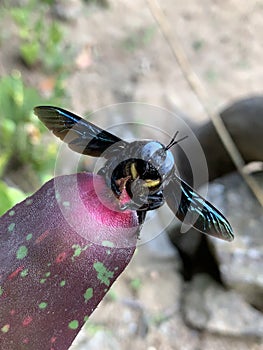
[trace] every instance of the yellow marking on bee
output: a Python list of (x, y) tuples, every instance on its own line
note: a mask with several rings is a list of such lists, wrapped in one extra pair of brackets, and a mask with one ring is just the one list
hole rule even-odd
[(131, 163), (130, 172), (131, 170), (132, 179), (135, 180), (139, 175), (137, 171), (135, 163)]
[(144, 186), (149, 187), (155, 187), (160, 184), (160, 179), (153, 180), (151, 179), (146, 179), (145, 182)]

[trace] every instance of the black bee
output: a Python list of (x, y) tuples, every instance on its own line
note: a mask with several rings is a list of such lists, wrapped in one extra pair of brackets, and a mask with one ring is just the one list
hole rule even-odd
[(231, 226), (227, 219), (211, 204), (196, 192), (185, 182), (175, 174), (175, 167), (173, 155), (169, 149), (181, 140), (176, 140), (177, 132), (170, 143), (166, 146), (157, 141), (142, 140), (131, 142), (127, 142), (70, 112), (58, 107), (48, 106), (38, 106), (33, 110), (39, 119), (58, 137), (65, 142), (73, 151), (90, 156), (106, 158), (106, 163), (98, 173), (104, 177), (108, 187), (112, 190), (117, 199), (121, 193), (122, 179), (126, 179), (124, 183), (128, 194), (131, 199), (128, 203), (122, 204), (121, 210), (132, 209), (137, 211), (139, 222), (143, 224), (147, 211), (159, 208), (166, 202), (178, 219), (200, 231), (206, 234), (230, 241), (234, 238)]

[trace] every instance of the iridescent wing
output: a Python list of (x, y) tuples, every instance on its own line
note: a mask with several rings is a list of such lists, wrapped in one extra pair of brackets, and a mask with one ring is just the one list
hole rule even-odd
[(91, 156), (98, 157), (111, 146), (116, 143), (121, 141), (123, 145), (127, 143), (118, 137), (100, 128), (95, 125), (68, 111), (58, 107), (48, 106), (39, 106), (34, 108), (34, 112), (38, 117), (46, 126), (50, 130), (59, 138), (68, 144), (68, 145), (73, 151)]
[(234, 238), (233, 231), (230, 224), (222, 213), (200, 195), (192, 189), (189, 185), (174, 174), (171, 180), (164, 190), (164, 194), (167, 204), (179, 220), (187, 224), (191, 225), (196, 229), (203, 233), (228, 241), (232, 241)]

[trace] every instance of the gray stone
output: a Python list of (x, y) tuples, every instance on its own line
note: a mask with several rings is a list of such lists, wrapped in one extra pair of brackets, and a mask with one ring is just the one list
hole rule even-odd
[(213, 334), (208, 333), (204, 333), (202, 337), (201, 343), (197, 349), (200, 350), (262, 350), (263, 348), (263, 341), (250, 339), (249, 337), (243, 338), (218, 336)]
[[(232, 224), (235, 236), (234, 242), (229, 243), (215, 239), (211, 239), (211, 243), (214, 248), (216, 257), (218, 262), (222, 278), (225, 284), (236, 290), (246, 298), (246, 300), (258, 308), (263, 310), (263, 214), (262, 209), (257, 201), (239, 175), (235, 174), (231, 174), (214, 182), (210, 186), (210, 191), (209, 200), (222, 210)], [(258, 173), (256, 178), (263, 189), (263, 173)]]
[(255, 309), (245, 302), (243, 298), (235, 291), (227, 291), (221, 286), (207, 275), (205, 274), (198, 274), (189, 284), (184, 298), (183, 309), (186, 322), (193, 327), (198, 329), (229, 336), (249, 336), (258, 338), (263, 337), (263, 316), (261, 312)]
[(121, 348), (118, 342), (114, 337), (113, 335), (106, 331), (100, 330), (95, 333), (88, 341), (88, 338), (84, 336), (86, 335), (84, 329), (82, 333), (81, 331), (78, 336), (70, 348), (70, 350), (102, 350), (100, 349), (109, 350), (121, 350)]

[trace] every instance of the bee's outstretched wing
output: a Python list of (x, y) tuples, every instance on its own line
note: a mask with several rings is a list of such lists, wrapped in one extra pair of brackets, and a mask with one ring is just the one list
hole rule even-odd
[(95, 125), (68, 111), (58, 107), (48, 106), (39, 106), (34, 108), (34, 112), (38, 117), (55, 135), (68, 144), (69, 147), (76, 152), (92, 156), (98, 157), (108, 148), (114, 144), (121, 141), (123, 144), (127, 143), (118, 137), (100, 128)]
[(164, 193), (167, 204), (177, 217), (181, 221), (191, 225), (195, 228), (203, 233), (228, 241), (232, 241), (234, 238), (233, 232), (230, 224), (224, 216), (211, 204), (196, 192), (186, 183), (174, 174), (170, 182), (164, 190)]

